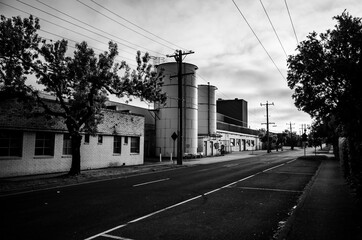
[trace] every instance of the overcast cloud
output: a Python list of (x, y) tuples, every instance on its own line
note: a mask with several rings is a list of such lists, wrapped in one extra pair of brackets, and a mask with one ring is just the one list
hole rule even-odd
[[(44, 31), (39, 35), (56, 40), (60, 38), (56, 35), (70, 39), (69, 45), (74, 46), (74, 42), (87, 41), (89, 45), (97, 49), (106, 50), (108, 41), (112, 39), (119, 43), (120, 53), (119, 59), (134, 64), (136, 49), (149, 52), (153, 56), (166, 58), (165, 54), (171, 54), (180, 47), (196, 52), (186, 57), (185, 61), (198, 66), (198, 84), (204, 84), (208, 82), (218, 88), (217, 97), (225, 99), (241, 98), (247, 100), (249, 109), (249, 126), (255, 129), (265, 127), (265, 107), (261, 107), (259, 103), (274, 102), (274, 106), (270, 106), (270, 121), (275, 123), (276, 127), (272, 127), (271, 131), (283, 131), (289, 122), (295, 123), (293, 130), (299, 132), (300, 124), (311, 124), (311, 119), (307, 114), (297, 110), (291, 97), (293, 92), (288, 88), (285, 78), (287, 70), (285, 54), (276, 37), (261, 4), (260, 0), (234, 0), (281, 72), (279, 72), (261, 46), (231, 0), (116, 0), (62, 0), (30, 0), (12, 1), (0, 0), (0, 9), (0, 13), (8, 17), (20, 15), (24, 18), (28, 16), (24, 11), (51, 22), (40, 20), (41, 27)], [(295, 28), (298, 40), (302, 41), (312, 30), (320, 33), (332, 28), (337, 23), (331, 18), (342, 13), (345, 9), (354, 16), (362, 17), (362, 4), (360, 0), (286, 0)], [(294, 54), (297, 43), (284, 0), (261, 0), (270, 18), (287, 54)], [(146, 32), (124, 20), (126, 19), (153, 34)], [(115, 12), (118, 16), (111, 13), (105, 9)], [(62, 12), (59, 12), (46, 6), (47, 5)], [(63, 17), (67, 22), (58, 19)], [(73, 18), (78, 19), (84, 23), (78, 22)], [(71, 25), (69, 21), (79, 26)], [(163, 39), (156, 38), (155, 34)], [(55, 23), (63, 27), (51, 24)]]

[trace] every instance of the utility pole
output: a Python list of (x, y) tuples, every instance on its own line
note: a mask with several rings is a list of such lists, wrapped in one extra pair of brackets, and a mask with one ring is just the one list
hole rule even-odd
[(270, 153), (271, 152), (270, 148), (269, 133), (269, 124), (276, 124), (274, 123), (270, 123), (269, 120), (269, 115), (268, 111), (269, 105), (273, 105), (274, 107), (274, 103), (272, 103), (274, 102), (270, 103), (269, 104), (267, 100), (266, 104), (264, 104), (260, 103), (261, 106), (266, 106), (266, 113), (267, 121), (266, 123), (262, 123), (262, 124), (266, 124), (267, 126), (267, 134), (266, 132), (267, 140), (267, 153)]
[(292, 125), (295, 125), (295, 123), (292, 124), (291, 122), (286, 124), (290, 126), (290, 132), (291, 146), (291, 150), (294, 150), (294, 144), (292, 134)]
[(178, 64), (178, 76), (177, 74), (178, 80), (178, 104), (179, 118), (178, 131), (177, 152), (177, 163), (178, 165), (182, 165), (183, 153), (183, 107), (182, 80), (183, 75), (182, 72), (182, 67), (183, 55), (193, 54), (195, 52), (191, 51), (187, 52), (183, 52), (180, 50), (176, 50), (174, 55), (165, 55), (168, 57), (174, 57), (175, 60)]

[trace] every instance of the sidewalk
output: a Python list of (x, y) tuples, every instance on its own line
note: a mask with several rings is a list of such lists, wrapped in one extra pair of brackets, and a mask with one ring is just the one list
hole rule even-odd
[(145, 174), (157, 171), (164, 171), (182, 167), (187, 167), (200, 164), (206, 164), (256, 156), (266, 154), (266, 151), (246, 151), (242, 152), (235, 152), (227, 154), (223, 156), (219, 156), (191, 159), (183, 159), (183, 165), (177, 165), (175, 158), (173, 162), (168, 159), (164, 159), (161, 163), (158, 158), (153, 158), (152, 162), (146, 161), (144, 165), (127, 166), (90, 170), (83, 170), (80, 175), (69, 177), (66, 172), (60, 173), (47, 174), (16, 177), (4, 178), (0, 179), (0, 196), (5, 195), (13, 194), (21, 192), (27, 192), (50, 188), (62, 187), (93, 182), (109, 180), (110, 179), (128, 177), (134, 175)]
[(350, 240), (355, 239), (362, 239), (362, 213), (361, 205), (352, 195), (350, 189), (342, 175), (338, 160), (337, 162), (330, 153), (329, 158), (322, 161), (321, 165), (314, 179), (302, 196), (296, 209), (279, 234), (278, 240), (285, 239), (297, 240), (302, 239), (324, 239), (333, 240), (346, 239)]

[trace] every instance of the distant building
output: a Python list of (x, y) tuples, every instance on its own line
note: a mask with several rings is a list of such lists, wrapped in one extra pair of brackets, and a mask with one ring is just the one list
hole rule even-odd
[(245, 100), (236, 98), (231, 100), (218, 99), (217, 102), (217, 112), (220, 114), (224, 115), (224, 122), (240, 126), (247, 128), (248, 126), (248, 108), (247, 103)]

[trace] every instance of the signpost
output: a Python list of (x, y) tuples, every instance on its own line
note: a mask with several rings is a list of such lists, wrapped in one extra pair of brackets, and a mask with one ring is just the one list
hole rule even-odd
[(171, 136), (171, 137), (173, 140), (173, 151), (171, 155), (171, 156), (174, 155), (175, 149), (175, 142), (178, 137), (178, 136), (175, 131)]
[(306, 155), (306, 149), (307, 137), (306, 133), (303, 133), (302, 135), (302, 139), (304, 150), (304, 158)]

